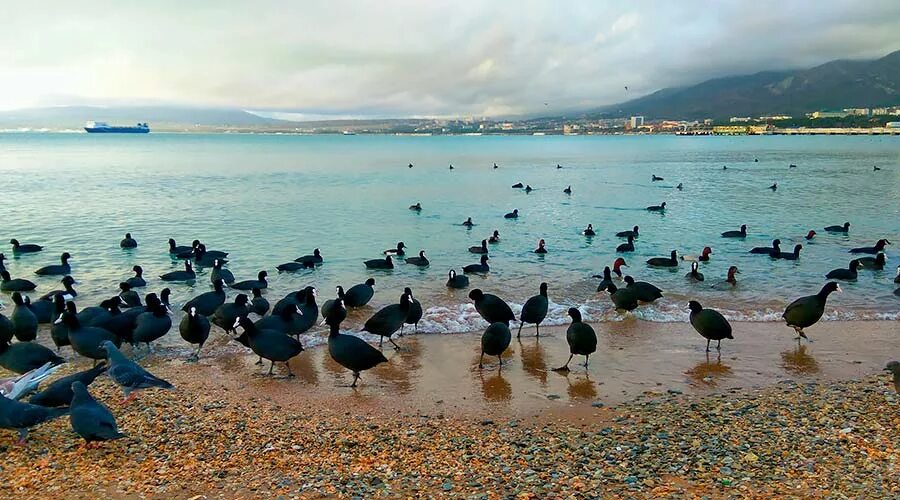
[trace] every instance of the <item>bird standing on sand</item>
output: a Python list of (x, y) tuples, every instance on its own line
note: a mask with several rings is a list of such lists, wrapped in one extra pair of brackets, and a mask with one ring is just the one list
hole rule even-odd
[(115, 384), (122, 388), (125, 398), (122, 403), (126, 403), (136, 396), (136, 391), (153, 387), (159, 387), (165, 389), (175, 389), (172, 384), (153, 375), (132, 361), (126, 358), (112, 342), (107, 340), (102, 343), (102, 348), (106, 351), (109, 363), (108, 374)]
[(574, 355), (585, 355), (585, 360), (584, 367), (587, 368), (589, 361), (589, 356), (596, 351), (597, 343), (597, 338), (594, 329), (588, 324), (583, 322), (581, 312), (576, 308), (569, 308), (568, 315), (572, 318), (572, 322), (567, 329), (566, 335), (566, 339), (569, 346), (570, 356), (565, 364), (561, 367), (554, 369), (554, 371), (569, 371), (568, 366)]
[(28, 401), (32, 404), (49, 407), (55, 407), (70, 406), (73, 397), (72, 386), (73, 382), (78, 382), (85, 386), (89, 385), (99, 376), (107, 371), (107, 366), (104, 362), (95, 367), (60, 378), (50, 384), (42, 391), (32, 396)]
[(243, 316), (236, 319), (233, 329), (235, 330), (239, 327), (243, 329), (242, 337), (244, 337), (251, 350), (261, 358), (270, 360), (270, 368), (267, 374), (272, 375), (275, 361), (283, 362), (288, 370), (288, 377), (294, 377), (289, 364), (290, 359), (300, 354), (304, 350), (302, 344), (296, 339), (279, 331), (258, 329), (248, 317)]
[(840, 293), (842, 291), (839, 285), (835, 282), (827, 282), (817, 294), (799, 298), (787, 306), (782, 316), (788, 326), (794, 328), (798, 335), (797, 339), (799, 343), (801, 337), (810, 340), (802, 330), (817, 323), (824, 313), (826, 303), (828, 298), (831, 293), (836, 292)]
[(366, 321), (362, 330), (381, 336), (379, 346), (383, 345), (383, 341), (386, 337), (394, 346), (398, 351), (401, 347), (395, 343), (391, 337), (395, 333), (402, 328), (407, 318), (410, 307), (410, 297), (405, 291), (401, 296), (399, 304), (393, 304), (386, 306), (378, 311)]
[[(410, 324), (415, 326), (415, 333), (418, 333), (418, 322), (423, 318), (423, 309), (420, 302), (414, 298), (410, 287), (405, 287), (404, 292), (408, 297), (409, 301), (409, 306), (406, 318), (405, 319), (404, 324)], [(400, 335), (401, 337), (403, 334), (403, 330), (404, 326), (401, 326)]]
[(61, 416), (68, 412), (70, 408), (50, 408), (31, 404), (14, 400), (0, 395), (0, 428), (17, 430), (19, 438), (17, 444), (22, 445), (24, 444), (30, 428)]
[(83, 383), (75, 380), (71, 385), (73, 396), (69, 410), (70, 422), (72, 429), (85, 440), (87, 447), (93, 442), (98, 442), (119, 439), (126, 436), (119, 432), (115, 418), (107, 407), (93, 398)]
[(536, 337), (539, 337), (539, 324), (546, 318), (549, 306), (549, 301), (547, 293), (548, 289), (548, 283), (542, 282), (539, 288), (539, 294), (531, 297), (526, 301), (522, 308), (520, 315), (520, 324), (516, 338), (520, 338), (523, 325), (527, 322), (536, 325)]
[(32, 342), (18, 342), (10, 344), (6, 339), (0, 339), (0, 366), (14, 373), (23, 374), (49, 363), (55, 366), (62, 363), (66, 360), (59, 356), (49, 349), (38, 343)]
[(179, 325), (179, 332), (182, 338), (188, 343), (198, 345), (197, 350), (190, 355), (189, 360), (198, 360), (201, 349), (208, 338), (211, 327), (209, 319), (205, 316), (199, 314), (196, 307), (191, 307), (183, 317)]
[[(361, 372), (373, 368), (377, 365), (388, 361), (382, 352), (358, 337), (340, 333), (340, 322), (329, 323), (330, 328), (328, 340), (328, 348), (331, 358), (340, 365), (352, 371), (354, 376), (353, 381), (350, 387), (356, 387)], [(334, 308), (344, 309), (344, 316), (347, 316), (342, 299), (338, 299)]]
[(481, 354), (479, 360), (479, 369), (483, 368), (483, 357), (485, 354), (498, 357), (500, 368), (503, 364), (502, 359), (502, 354), (508, 347), (511, 342), (511, 333), (507, 324), (503, 322), (495, 322), (488, 326), (481, 338)]
[(469, 294), (469, 298), (473, 300), (477, 312), (481, 315), (483, 319), (489, 323), (501, 322), (509, 325), (510, 322), (515, 320), (515, 316), (510, 307), (503, 299), (493, 294), (485, 293), (480, 289), (473, 289)]
[(706, 350), (708, 353), (711, 340), (717, 340), (717, 350), (721, 352), (721, 340), (726, 339), (733, 339), (732, 332), (732, 327), (722, 314), (717, 311), (703, 307), (699, 302), (692, 300), (689, 302), (690, 314), (690, 323), (699, 334), (708, 340)]
[(375, 287), (376, 282), (374, 278), (368, 278), (364, 283), (358, 284), (353, 286), (347, 290), (344, 296), (344, 303), (346, 307), (353, 308), (365, 306), (371, 299), (374, 295)]

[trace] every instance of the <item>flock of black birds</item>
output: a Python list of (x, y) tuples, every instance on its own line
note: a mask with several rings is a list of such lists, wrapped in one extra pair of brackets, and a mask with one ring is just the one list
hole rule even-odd
[[(25, 278), (12, 278), (0, 258), (0, 291), (11, 293), (14, 309), (9, 317), (0, 313), (0, 366), (23, 376), (6, 381), (13, 391), (0, 398), (0, 427), (18, 430), (22, 442), (30, 427), (68, 413), (73, 430), (89, 443), (122, 437), (108, 408), (91, 396), (87, 386), (104, 372), (122, 389), (127, 403), (139, 390), (152, 387), (173, 388), (169, 383), (154, 376), (118, 350), (123, 343), (131, 344), (133, 354), (142, 343), (151, 351), (153, 343), (172, 330), (170, 288), (142, 296), (135, 290), (147, 286), (142, 266), (133, 266), (134, 276), (118, 284), (119, 292), (96, 305), (78, 309), (69, 252), (60, 254), (60, 263), (35, 270), (39, 276), (62, 276), (61, 289), (50, 291), (33, 300), (24, 294), (35, 291), (36, 285)], [(378, 349), (358, 336), (341, 333), (340, 328), (350, 309), (366, 306), (376, 293), (374, 277), (346, 289), (338, 285), (336, 297), (318, 305), (316, 288), (308, 286), (287, 294), (272, 306), (262, 293), (268, 286), (266, 270), (258, 272), (257, 279), (238, 281), (226, 267), (228, 252), (209, 250), (197, 239), (189, 246), (179, 246), (170, 238), (168, 252), (173, 259), (184, 259), (184, 269), (160, 275), (160, 280), (172, 283), (193, 282), (198, 278), (193, 266), (209, 267), (212, 290), (193, 297), (180, 308), (185, 312), (177, 328), (183, 340), (197, 347), (188, 360), (197, 360), (214, 324), (263, 360), (270, 360), (269, 376), (276, 362), (284, 363), (289, 377), (294, 376), (287, 361), (304, 351), (299, 336), (315, 326), (321, 313), (321, 325), (328, 325), (328, 351), (333, 360), (353, 373), (352, 387), (356, 387), (361, 372), (388, 361), (381, 351), (384, 339), (400, 349), (393, 336), (411, 324), (416, 331), (425, 311), (408, 286), (397, 301), (380, 309), (367, 320), (361, 330), (380, 337)], [(468, 294), (480, 316), (489, 324), (481, 337), (480, 369), (485, 355), (498, 357), (499, 366), (511, 340), (510, 324), (519, 321), (517, 337), (525, 324), (534, 324), (536, 337), (549, 310), (548, 283), (541, 283), (538, 294), (525, 301), (518, 320), (506, 300), (476, 288)], [(629, 311), (663, 296), (663, 291), (654, 285), (622, 274), (623, 257), (604, 269), (597, 292), (606, 291), (617, 310)], [(17, 401), (66, 359), (36, 341), (39, 324), (50, 324), (50, 338), (58, 350), (69, 345), (76, 354), (94, 361), (93, 368), (55, 380), (26, 403)], [(798, 334), (797, 340), (807, 337), (804, 330), (821, 320), (829, 294), (842, 291), (837, 283), (829, 280), (817, 294), (799, 298), (787, 306), (782, 317)], [(713, 340), (721, 352), (721, 340), (733, 338), (731, 325), (722, 314), (691, 299), (688, 304), (691, 325), (707, 342), (707, 353)], [(597, 347), (597, 335), (577, 307), (567, 309), (571, 322), (565, 333), (571, 356), (557, 371), (566, 371), (574, 355), (585, 356), (584, 367)], [(835, 269), (825, 276), (831, 280), (856, 280), (860, 268), (882, 269), (886, 262), (884, 249), (890, 242), (882, 238), (871, 247), (853, 248), (849, 253), (875, 256), (854, 258), (846, 268)], [(464, 266), (462, 275), (450, 269), (446, 286), (462, 290), (469, 287), (468, 273), (489, 273), (489, 245), (501, 242), (498, 229), (468, 252), (480, 255), (480, 263)], [(384, 257), (363, 262), (367, 269), (393, 269), (395, 257), (417, 267), (430, 265), (423, 249), (416, 256), (406, 257), (406, 244), (402, 242), (383, 252)], [(707, 246), (698, 257), (680, 257), (674, 249), (669, 257), (653, 257), (646, 262), (651, 267), (678, 267), (681, 261), (692, 260), (689, 280), (704, 281), (698, 264), (709, 261), (713, 250)], [(324, 259), (319, 249), (276, 268), (289, 272), (323, 265)], [(790, 252), (783, 252), (776, 238), (770, 247), (751, 248), (750, 252), (774, 259), (798, 260), (802, 244)], [(634, 252), (634, 242), (641, 237), (638, 225), (615, 235), (626, 240), (616, 248), (619, 253)], [(18, 256), (43, 252), (43, 246), (11, 240), (12, 252)], [(721, 233), (722, 238), (746, 238), (747, 225)], [(716, 286), (734, 287), (739, 269), (731, 265), (726, 281)], [(119, 244), (125, 250), (138, 247), (137, 242), (129, 232)], [(850, 222), (824, 228), (827, 233), (848, 233)], [(226, 300), (225, 287), (242, 292), (231, 301)], [(652, 212), (665, 212), (666, 202), (646, 208)], [(588, 238), (597, 234), (590, 223), (582, 233)], [(534, 253), (547, 253), (545, 241), (541, 239)], [(516, 208), (503, 217), (516, 219), (520, 212)], [(424, 209), (420, 202), (408, 207), (417, 213)], [(475, 225), (470, 217), (461, 224), (469, 228)], [(513, 188), (531, 189), (519, 182)], [(895, 282), (900, 283), (900, 267)], [(615, 285), (620, 278), (625, 286)]]

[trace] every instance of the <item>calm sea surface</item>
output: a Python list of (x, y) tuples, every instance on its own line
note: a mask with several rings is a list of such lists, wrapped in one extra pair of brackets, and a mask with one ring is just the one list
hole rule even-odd
[[(640, 225), (635, 253), (625, 254), (627, 273), (663, 288), (667, 298), (635, 311), (639, 318), (660, 321), (686, 321), (685, 301), (693, 297), (735, 319), (776, 320), (789, 300), (818, 291), (828, 270), (848, 265), (850, 247), (871, 246), (878, 238), (892, 239), (885, 271), (866, 270), (829, 301), (828, 318), (897, 319), (900, 299), (892, 294), (900, 236), (900, 137), (684, 137), (662, 136), (575, 137), (462, 137), (187, 135), (153, 133), (146, 136), (67, 134), (0, 134), (0, 174), (3, 180), (0, 208), (0, 237), (46, 245), (45, 252), (13, 259), (8, 245), (4, 250), (12, 276), (33, 279), (42, 293), (57, 285), (56, 279), (34, 277), (33, 269), (57, 262), (60, 252), (70, 251), (81, 307), (114, 294), (135, 263), (144, 266), (152, 292), (165, 286), (154, 277), (182, 266), (168, 257), (166, 241), (171, 236), (184, 246), (197, 237), (211, 248), (231, 252), (229, 267), (239, 279), (252, 279), (261, 268), (270, 271), (270, 301), (310, 283), (319, 288), (320, 302), (333, 296), (334, 285), (351, 286), (373, 276), (378, 284), (373, 307), (397, 301), (404, 286), (410, 286), (428, 311), (421, 328), (428, 332), (466, 331), (483, 327), (464, 291), (447, 291), (447, 270), (479, 261), (466, 250), (499, 229), (503, 242), (490, 248), (492, 272), (486, 277), (471, 276), (471, 284), (521, 305), (546, 280), (554, 306), (549, 322), (564, 323), (566, 306), (579, 305), (592, 320), (618, 320), (606, 293), (595, 293), (598, 280), (590, 278), (615, 260), (616, 232)], [(686, 281), (687, 262), (674, 271), (647, 268), (645, 259), (672, 251), (697, 256), (705, 245), (713, 248), (712, 260), (701, 267), (707, 281), (697, 285)], [(403, 240), (412, 254), (424, 248), (432, 264), (423, 270), (400, 262), (393, 271), (366, 271), (362, 262), (378, 255)], [(750, 247), (768, 245), (780, 237), (783, 251), (804, 243), (800, 261), (792, 262), (747, 254)], [(319, 248), (326, 263), (316, 270), (279, 274), (274, 267)], [(208, 270), (202, 270), (195, 285), (171, 284), (175, 306), (209, 288)], [(713, 290), (731, 264), (741, 268), (738, 288), (726, 291)], [(746, 241), (720, 238), (719, 233), (743, 225), (750, 227)], [(122, 251), (117, 244), (127, 230), (140, 242), (136, 251)], [(821, 228), (851, 221), (850, 235), (829, 235)], [(647, 212), (644, 207), (665, 201), (669, 207), (664, 215)], [(532, 252), (542, 237), (550, 252), (542, 257)], [(352, 316), (348, 327), (356, 328), (371, 310)], [(531, 194), (509, 187), (518, 181), (533, 186)], [(580, 232), (591, 222), (598, 235), (587, 239)], [(519, 220), (503, 220), (504, 213), (519, 208)], [(810, 228), (819, 231), (812, 243), (802, 239)], [(459, 224), (468, 216), (478, 225), (469, 230)], [(421, 201), (421, 214), (407, 209)], [(651, 183), (654, 173), (666, 180)], [(777, 193), (766, 188), (777, 181)], [(571, 184), (573, 195), (562, 193)]]

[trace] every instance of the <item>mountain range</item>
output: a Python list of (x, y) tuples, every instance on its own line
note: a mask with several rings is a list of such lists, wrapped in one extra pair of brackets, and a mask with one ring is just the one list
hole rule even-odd
[(692, 86), (662, 89), (646, 96), (591, 112), (588, 116), (613, 115), (643, 115), (648, 118), (695, 119), (743, 116), (783, 115), (800, 116), (811, 111), (850, 108), (866, 108), (900, 105), (900, 50), (874, 60), (836, 60), (812, 68), (787, 71), (768, 71), (752, 74), (711, 79)]

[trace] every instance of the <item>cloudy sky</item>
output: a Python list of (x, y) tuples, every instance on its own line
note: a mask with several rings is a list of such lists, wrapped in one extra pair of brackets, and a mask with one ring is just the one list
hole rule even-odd
[(323, 1), (225, 0), (67, 1), (18, 2), (3, 7), (0, 23), (0, 109), (63, 104), (176, 104), (290, 111), (310, 116), (495, 116), (581, 109), (618, 102), (667, 87), (730, 74), (809, 66), (839, 58), (875, 58), (900, 48), (900, 0), (620, 2), (580, 1)]

